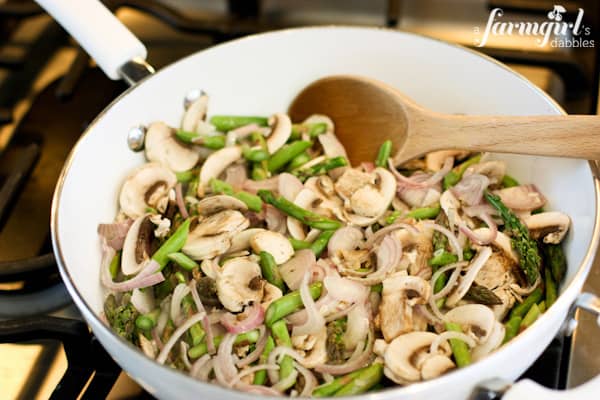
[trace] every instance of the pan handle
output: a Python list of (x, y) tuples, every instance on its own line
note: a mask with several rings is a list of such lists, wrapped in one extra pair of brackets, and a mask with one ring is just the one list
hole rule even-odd
[[(147, 50), (141, 41), (126, 27), (98, 0), (36, 0), (58, 23), (68, 31), (95, 60), (99, 66), (109, 78), (116, 80), (124, 78), (131, 84), (140, 79), (140, 71), (146, 69), (146, 76), (154, 71), (145, 61)], [(130, 79), (128, 70), (132, 70), (136, 76)]]

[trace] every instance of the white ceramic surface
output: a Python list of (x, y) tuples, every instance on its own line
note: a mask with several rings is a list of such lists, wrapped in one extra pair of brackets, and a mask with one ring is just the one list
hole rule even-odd
[[(143, 162), (143, 155), (130, 152), (126, 144), (127, 129), (138, 124), (161, 119), (172, 125), (178, 125), (183, 111), (183, 95), (192, 88), (203, 88), (210, 96), (210, 113), (249, 114), (270, 114), (285, 110), (296, 93), (313, 80), (330, 74), (352, 74), (368, 76), (391, 84), (419, 103), (435, 111), (451, 113), (532, 115), (537, 114), (559, 114), (562, 110), (544, 94), (523, 78), (492, 60), (455, 46), (410, 34), (378, 29), (332, 27), (288, 30), (249, 37), (212, 48), (189, 57), (162, 70), (153, 77), (144, 81), (113, 104), (92, 124), (69, 158), (54, 197), (52, 217), (53, 243), (62, 275), (73, 298), (100, 341), (120, 365), (150, 393), (160, 398), (247, 399), (256, 397), (194, 381), (175, 371), (152, 362), (109, 330), (98, 318), (104, 295), (99, 282), (100, 249), (96, 229), (98, 223), (111, 221), (117, 210), (117, 197), (121, 182), (130, 169)], [(556, 334), (572, 302), (581, 289), (598, 243), (597, 184), (586, 161), (503, 155), (497, 157), (509, 161), (509, 173), (523, 182), (535, 182), (550, 201), (547, 208), (561, 210), (572, 216), (573, 226), (566, 243), (569, 270), (558, 301), (534, 325), (493, 355), (473, 365), (431, 381), (364, 396), (375, 399), (432, 399), (443, 393), (443, 399), (464, 399), (479, 380), (496, 377), (514, 380), (535, 360)]]

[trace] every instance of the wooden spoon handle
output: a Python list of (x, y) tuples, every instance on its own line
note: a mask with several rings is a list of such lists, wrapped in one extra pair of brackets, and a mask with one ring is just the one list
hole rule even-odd
[(587, 115), (559, 116), (474, 116), (432, 114), (418, 123), (419, 131), (414, 133), (406, 145), (416, 152), (418, 144), (431, 150), (453, 148), (477, 151), (484, 151), (592, 159), (600, 159), (600, 116)]

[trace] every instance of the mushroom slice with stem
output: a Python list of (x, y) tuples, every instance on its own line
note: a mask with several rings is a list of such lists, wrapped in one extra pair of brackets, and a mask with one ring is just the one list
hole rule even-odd
[[(309, 189), (304, 188), (297, 195), (293, 202), (296, 205), (312, 212), (311, 205), (315, 203), (319, 198), (316, 193)], [(294, 239), (304, 240), (306, 237), (306, 232), (303, 225), (300, 221), (295, 218), (288, 216), (286, 223), (288, 231)]]
[(148, 215), (143, 215), (134, 221), (129, 229), (124, 242), (121, 259), (121, 269), (123, 274), (127, 276), (136, 274), (144, 267), (144, 261), (150, 258), (151, 254), (151, 242), (153, 238), (153, 225)]
[(249, 221), (239, 211), (231, 210), (227, 210), (211, 216), (198, 223), (189, 233), (185, 244), (182, 249), (183, 252), (192, 258), (198, 260), (213, 258), (228, 251), (231, 245), (231, 238), (249, 226)]
[(260, 228), (250, 228), (252, 229), (247, 229), (233, 235), (231, 239), (231, 246), (228, 251), (230, 253), (238, 252), (241, 251), (246, 250), (251, 247), (250, 241), (254, 235), (260, 232), (264, 232), (267, 230)]
[(210, 236), (228, 232), (238, 232), (248, 227), (249, 223), (248, 219), (238, 211), (234, 210), (225, 210), (199, 221), (198, 223), (190, 233), (190, 236)]
[(199, 97), (189, 104), (189, 105), (186, 109), (181, 122), (181, 128), (186, 131), (191, 132), (197, 132), (198, 128), (203, 131), (204, 128), (208, 105), (209, 98), (206, 94), (202, 93)]
[(304, 356), (302, 360), (302, 365), (307, 368), (314, 368), (319, 365), (324, 365), (327, 361), (327, 330), (325, 327), (316, 333), (308, 335), (292, 336), (291, 339), (294, 347), (302, 352)]
[(267, 149), (270, 154), (274, 153), (284, 145), (290, 137), (292, 129), (292, 124), (290, 119), (288, 115), (281, 113), (277, 113), (271, 117), (270, 124), (272, 131), (266, 141)]
[(426, 329), (426, 321), (415, 314), (414, 309), (415, 304), (426, 304), (429, 298), (430, 290), (430, 284), (425, 280), (415, 276), (408, 276), (403, 273), (397, 273), (383, 280), (382, 298), (379, 308), (379, 322), (381, 331), (386, 341), (391, 341), (399, 335), (415, 330)]
[(561, 212), (554, 211), (552, 212), (544, 212), (526, 217), (524, 221), (529, 231), (532, 238), (537, 239), (543, 238), (542, 239), (544, 243), (559, 244), (565, 236), (570, 226), (570, 220), (569, 216)]
[(211, 215), (225, 210), (236, 210), (243, 211), (247, 210), (247, 205), (240, 200), (232, 196), (226, 195), (215, 195), (213, 196), (207, 197), (199, 201), (196, 205), (199, 214), (205, 216)]
[[(419, 331), (406, 333), (397, 337), (385, 348), (384, 355), (384, 361), (385, 363), (384, 372), (387, 377), (397, 383), (404, 384), (418, 381), (422, 379), (421, 369), (425, 363), (421, 361), (420, 365), (415, 365), (420, 352), (429, 347), (434, 340), (439, 336), (431, 332)], [(440, 350), (445, 347), (441, 345)]]
[(146, 158), (150, 161), (161, 163), (173, 171), (178, 172), (182, 172), (192, 169), (198, 162), (200, 158), (200, 154), (193, 147), (180, 142), (173, 134), (173, 129), (162, 122), (153, 122), (148, 128), (145, 140), (145, 150)]
[(532, 211), (540, 208), (544, 206), (546, 202), (546, 199), (534, 184), (529, 184), (527, 185), (521, 185), (494, 191), (494, 194), (498, 195), (503, 203), (510, 208), (517, 211)]
[(426, 168), (431, 171), (439, 171), (442, 167), (445, 161), (449, 157), (453, 157), (456, 159), (461, 159), (465, 157), (469, 154), (467, 151), (455, 150), (442, 150), (428, 153), (425, 157)]
[(374, 179), (373, 183), (364, 185), (353, 192), (349, 199), (349, 207), (352, 212), (348, 212), (344, 209), (344, 215), (348, 223), (359, 226), (365, 226), (370, 225), (383, 215), (390, 205), (395, 195), (396, 189), (396, 180), (392, 173), (383, 168), (379, 167), (373, 171)]
[(260, 252), (265, 251), (271, 254), (278, 265), (284, 263), (290, 259), (294, 253), (292, 246), (287, 238), (280, 233), (268, 231), (263, 231), (255, 234), (250, 240), (250, 244), (255, 253), (260, 254)]
[(199, 197), (203, 197), (206, 188), (212, 178), (217, 178), (227, 167), (241, 158), (242, 154), (241, 148), (238, 146), (233, 146), (229, 147), (226, 147), (211, 154), (205, 161), (201, 168), (199, 175), (199, 181), (197, 193)]
[(457, 323), (475, 335), (480, 343), (485, 343), (491, 335), (496, 320), (493, 312), (489, 307), (479, 304), (467, 304), (452, 309), (445, 314), (444, 319), (449, 322)]
[(259, 303), (263, 297), (264, 280), (262, 279), (260, 266), (255, 262), (250, 261), (246, 258), (240, 257), (226, 261), (217, 277), (216, 281), (217, 295), (222, 305), (228, 310), (232, 312), (241, 312), (245, 306), (255, 303)]
[(229, 250), (231, 243), (231, 233), (223, 233), (221, 234), (212, 236), (196, 237), (189, 237), (182, 249), (183, 254), (184, 253), (194, 260), (202, 260), (211, 259), (225, 253)]
[(145, 214), (148, 207), (153, 207), (163, 212), (168, 202), (168, 195), (170, 190), (174, 187), (177, 182), (176, 175), (170, 170), (159, 163), (151, 162), (143, 165), (133, 170), (130, 175), (126, 178), (122, 186), (119, 198), (119, 203), (122, 211), (130, 218), (135, 219)]

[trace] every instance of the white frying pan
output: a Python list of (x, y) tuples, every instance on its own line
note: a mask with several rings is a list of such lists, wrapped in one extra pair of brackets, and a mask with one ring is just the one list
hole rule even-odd
[[(532, 115), (562, 113), (561, 108), (545, 94), (522, 77), (493, 60), (463, 48), (406, 33), (377, 29), (340, 27), (293, 29), (253, 36), (230, 42), (190, 56), (145, 79), (153, 71), (144, 61), (146, 49), (100, 2), (92, 0), (38, 0), (81, 44), (111, 79), (127, 79), (133, 86), (108, 107), (90, 126), (70, 155), (57, 185), (52, 208), (52, 239), (61, 274), (72, 297), (99, 340), (116, 361), (150, 393), (161, 398), (248, 399), (257, 397), (195, 381), (183, 374), (154, 362), (112, 332), (98, 318), (104, 297), (99, 278), (100, 250), (96, 229), (98, 223), (113, 220), (117, 210), (117, 197), (122, 180), (131, 169), (143, 162), (143, 155), (127, 149), (127, 133), (131, 127), (160, 119), (177, 127), (183, 110), (182, 99), (190, 89), (201, 88), (211, 96), (210, 112), (215, 113), (266, 115), (285, 110), (297, 92), (315, 79), (332, 74), (352, 74), (368, 76), (395, 86), (419, 103), (433, 110), (449, 113)], [(498, 351), (481, 361), (433, 380), (363, 396), (372, 399), (465, 399), (477, 384), (496, 377), (513, 382), (538, 357), (557, 333), (580, 292), (598, 245), (599, 233), (599, 183), (596, 169), (585, 161), (509, 155), (497, 156), (508, 162), (509, 173), (525, 182), (535, 182), (549, 199), (549, 208), (564, 211), (572, 217), (573, 227), (566, 242), (568, 270), (558, 301), (529, 329)], [(600, 391), (600, 377), (571, 392), (550, 392), (529, 381), (515, 383), (504, 395), (506, 399), (535, 398), (554, 399), (595, 398)], [(599, 300), (592, 296), (578, 300), (596, 313), (600, 312)]]

